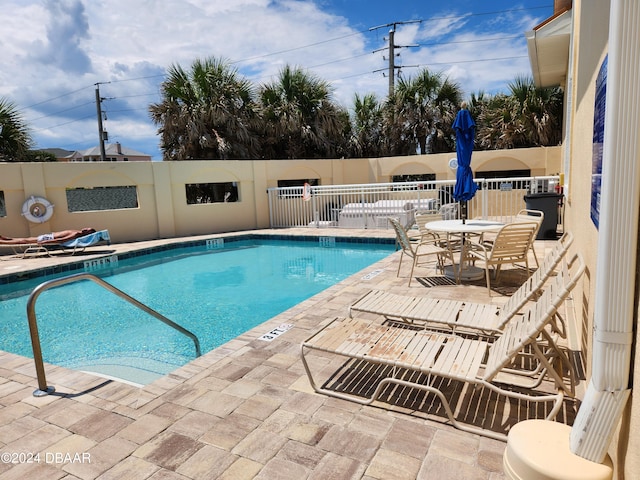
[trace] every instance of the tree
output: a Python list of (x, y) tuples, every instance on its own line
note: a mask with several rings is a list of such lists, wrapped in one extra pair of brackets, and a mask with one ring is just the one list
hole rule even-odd
[(328, 83), (298, 68), (293, 68), (287, 65), (281, 71), (277, 80), (262, 86), (259, 94), (264, 125), (264, 157), (269, 158), (319, 158), (336, 156), (344, 145), (344, 133), (348, 125), (346, 112), (333, 102), (330, 88)]
[(190, 71), (185, 71), (180, 65), (172, 65), (169, 70), (168, 77), (162, 84), (163, 101), (149, 107), (151, 117), (155, 124), (160, 126), (158, 132), (161, 136), (161, 148), (165, 160), (249, 158), (258, 158), (260, 150), (258, 133), (259, 121), (251, 83), (243, 78), (223, 60), (215, 58), (197, 59), (192, 63)]
[(455, 132), (452, 127), (462, 99), (462, 91), (458, 84), (447, 79), (442, 85), (435, 100), (435, 104), (438, 114), (434, 123), (434, 129), (431, 136), (427, 140), (427, 147), (431, 153), (442, 153), (455, 151)]
[(37, 162), (56, 162), (57, 160), (56, 156), (52, 153), (41, 150), (30, 150), (27, 154), (27, 159), (24, 161)]
[(479, 112), (477, 116), (478, 130), (477, 141), (479, 148), (488, 149), (516, 148), (558, 145), (562, 139), (563, 94), (559, 87), (545, 88), (536, 87), (531, 77), (516, 77), (514, 81), (509, 84), (510, 95), (500, 94), (481, 102), (478, 106)]
[(19, 113), (15, 104), (4, 98), (0, 98), (0, 161), (9, 162), (16, 162), (29, 161), (29, 150), (33, 144), (29, 129)]
[(368, 94), (361, 97), (357, 94), (354, 95), (354, 106), (353, 125), (351, 143), (351, 147), (352, 156), (359, 157), (374, 157), (381, 156), (384, 151), (384, 119), (382, 107), (374, 94)]
[[(410, 153), (418, 150), (421, 154), (453, 151), (455, 143), (455, 135), (451, 127), (459, 104), (462, 97), (460, 87), (455, 83), (443, 78), (442, 74), (430, 72), (424, 68), (416, 77), (405, 79), (400, 79), (392, 97), (388, 99), (386, 119), (391, 130), (396, 130), (392, 135), (393, 141), (411, 142)], [(403, 149), (395, 146), (391, 149), (397, 152)]]

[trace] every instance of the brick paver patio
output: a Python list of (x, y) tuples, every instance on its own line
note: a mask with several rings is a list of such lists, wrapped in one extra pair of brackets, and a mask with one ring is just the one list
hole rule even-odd
[[(406, 292), (408, 266), (396, 279), (398, 252), (201, 357), (144, 388), (47, 364), (47, 383), (56, 387), (56, 393), (42, 398), (31, 396), (37, 385), (33, 360), (0, 351), (0, 479), (116, 479), (121, 480), (236, 479), (381, 479), (463, 479), (502, 480), (502, 459), (505, 443), (456, 430), (440, 420), (393, 405), (363, 406), (313, 393), (300, 360), (300, 343), (327, 320), (347, 313), (347, 305), (369, 289), (378, 288)], [(428, 287), (416, 281), (409, 290), (417, 295), (424, 294), (504, 303), (505, 297), (497, 294), (489, 299), (484, 284)], [(62, 257), (11, 260), (5, 255), (0, 263), (0, 275), (75, 259)], [(260, 341), (258, 337), (284, 322), (295, 326), (271, 342)], [(372, 235), (367, 231), (352, 232), (299, 229), (295, 234), (314, 235)], [(157, 241), (108, 247), (116, 251), (161, 243)], [(509, 290), (509, 275), (505, 271), (504, 290)], [(423, 269), (418, 274), (433, 275), (433, 270)], [(93, 258), (90, 252), (80, 258)]]

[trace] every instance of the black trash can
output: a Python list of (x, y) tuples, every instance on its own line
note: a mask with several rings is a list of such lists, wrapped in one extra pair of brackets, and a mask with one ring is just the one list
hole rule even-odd
[(557, 239), (558, 209), (559, 201), (564, 195), (556, 193), (539, 193), (526, 195), (524, 197), (526, 208), (532, 210), (538, 210), (544, 212), (544, 218), (536, 239), (540, 240), (549, 239)]

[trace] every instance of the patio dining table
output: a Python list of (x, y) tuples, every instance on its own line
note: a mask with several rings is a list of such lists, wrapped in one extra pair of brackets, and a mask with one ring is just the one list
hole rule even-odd
[(455, 279), (457, 282), (478, 280), (485, 275), (485, 270), (469, 264), (466, 260), (466, 249), (465, 245), (469, 235), (479, 236), (487, 232), (495, 232), (501, 229), (505, 224), (500, 222), (488, 220), (476, 219), (469, 219), (464, 222), (460, 219), (452, 220), (438, 220), (426, 223), (425, 228), (433, 233), (446, 234), (450, 245), (452, 244), (452, 237), (456, 236), (461, 239), (460, 258), (457, 268), (455, 264), (448, 268), (445, 268), (445, 276)]

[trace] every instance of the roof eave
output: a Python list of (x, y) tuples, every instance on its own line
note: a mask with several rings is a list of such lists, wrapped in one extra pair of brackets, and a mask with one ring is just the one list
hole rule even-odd
[(563, 85), (567, 75), (571, 32), (572, 10), (565, 10), (537, 26), (532, 30), (525, 33), (529, 58), (535, 85), (539, 87), (549, 87)]

